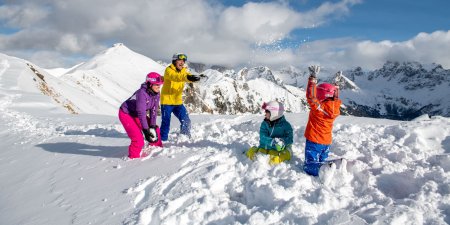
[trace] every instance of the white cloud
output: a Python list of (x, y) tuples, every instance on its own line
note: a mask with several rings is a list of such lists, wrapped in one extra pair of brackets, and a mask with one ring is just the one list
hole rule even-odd
[(80, 45), (76, 36), (72, 34), (64, 34), (61, 38), (58, 46), (57, 49), (59, 49), (63, 51), (67, 51), (76, 52), (80, 51), (81, 49)]
[(402, 42), (382, 41), (384, 42), (362, 41), (347, 38), (303, 43), (299, 49), (285, 48), (278, 46), (281, 41), (289, 40), (292, 32), (297, 29), (316, 27), (342, 17), (349, 13), (350, 7), (361, 2), (361, 0), (344, 0), (337, 2), (326, 2), (314, 9), (303, 12), (296, 11), (284, 1), (278, 1), (261, 3), (251, 2), (239, 7), (227, 7), (216, 1), (198, 0), (159, 1), (155, 0), (136, 0), (132, 2), (116, 0), (85, 0), (71, 1), (41, 0), (39, 5), (30, 0), (22, 0), (15, 3), (0, 6), (0, 22), (13, 28), (20, 29), (18, 33), (0, 35), (0, 52), (16, 52), (18, 57), (29, 56), (30, 51), (37, 55), (41, 51), (47, 55), (53, 51), (55, 56), (61, 55), (65, 60), (74, 55), (84, 55), (91, 56), (108, 47), (110, 43), (121, 42), (135, 51), (157, 60), (169, 61), (173, 52), (186, 52), (192, 61), (233, 66), (240, 64), (259, 64), (271, 66), (297, 65), (307, 65), (311, 63), (319, 63), (333, 67), (351, 67), (359, 65), (369, 69), (378, 67), (388, 60), (416, 60), (422, 62), (438, 62), (449, 69), (449, 31), (442, 31), (429, 34), (423, 33), (408, 41)]
[(360, 41), (352, 39), (339, 39), (319, 41), (308, 43), (302, 46), (297, 53), (306, 64), (311, 64), (318, 63), (332, 68), (341, 69), (350, 68), (360, 66), (366, 69), (375, 69), (380, 67), (387, 61), (417, 61), (423, 63), (436, 63), (440, 64), (446, 68), (450, 68), (450, 55), (447, 53), (450, 52), (450, 30), (448, 31), (438, 31), (431, 33), (421, 33), (410, 40), (402, 42), (382, 41), (378, 42), (368, 41)]
[(228, 36), (233, 39), (255, 43), (271, 44), (275, 41), (285, 38), (292, 30), (298, 27), (298, 21), (300, 21), (300, 14), (293, 10), (288, 8), (285, 6), (278, 3), (254, 3), (250, 2), (239, 8), (235, 7), (227, 8), (220, 16), (218, 23), (218, 30), (221, 36)]
[(6, 25), (9, 26), (19, 28), (29, 28), (44, 19), (48, 16), (49, 12), (47, 8), (38, 6), (32, 2), (28, 3), (24, 3), (23, 5), (6, 5), (0, 6), (0, 20), (6, 20)]

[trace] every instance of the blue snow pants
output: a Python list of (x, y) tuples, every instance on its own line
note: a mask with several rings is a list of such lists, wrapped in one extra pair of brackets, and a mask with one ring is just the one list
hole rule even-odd
[(306, 140), (305, 153), (305, 162), (303, 168), (305, 172), (309, 174), (314, 176), (318, 176), (321, 165), (325, 163), (325, 162), (328, 157), (330, 145), (324, 145), (315, 143), (308, 140)]
[(180, 133), (183, 134), (190, 136), (190, 134), (191, 122), (187, 111), (184, 105), (161, 105), (161, 109), (162, 119), (160, 131), (161, 133), (161, 140), (163, 141), (167, 141), (170, 128), (171, 116), (172, 113), (177, 117), (181, 124)]

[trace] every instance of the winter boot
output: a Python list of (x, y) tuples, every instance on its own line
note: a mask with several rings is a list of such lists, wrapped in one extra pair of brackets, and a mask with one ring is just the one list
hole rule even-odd
[(152, 152), (152, 150), (148, 148), (143, 148), (145, 149), (142, 149), (140, 156), (140, 158), (145, 158), (149, 156), (150, 156), (151, 152)]
[(274, 165), (280, 164), (282, 162), (287, 161), (291, 159), (291, 155), (290, 151), (286, 150), (284, 150), (276, 153), (279, 153), (276, 155), (270, 155), (270, 159), (269, 164)]
[(252, 147), (245, 153), (247, 157), (251, 160), (254, 160), (255, 156), (255, 155), (258, 151), (258, 147), (254, 146)]

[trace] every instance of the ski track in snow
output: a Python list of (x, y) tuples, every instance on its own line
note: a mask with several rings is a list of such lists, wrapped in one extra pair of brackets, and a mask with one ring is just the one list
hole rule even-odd
[(10, 92), (10, 89), (4, 89), (4, 79), (5, 79), (4, 75), (10, 66), (8, 60), (4, 59), (0, 64), (0, 81), (0, 110), (2, 119), (7, 127), (10, 127), (12, 132), (18, 133), (27, 131), (31, 134), (37, 134), (46, 136), (50, 136), (53, 131), (47, 129), (37, 120), (26, 114), (22, 112), (18, 112), (9, 108), (13, 105), (13, 102), (21, 96), (21, 94)]
[[(388, 224), (396, 223), (415, 224), (429, 223), (445, 224), (444, 217), (450, 210), (449, 202), (450, 186), (448, 173), (450, 168), (449, 145), (449, 119), (437, 117), (431, 120), (410, 122), (393, 125), (372, 125), (366, 126), (336, 123), (335, 140), (331, 150), (334, 156), (341, 156), (355, 160), (350, 171), (339, 171), (329, 187), (323, 187), (318, 179), (305, 174), (301, 169), (303, 164), (303, 140), (297, 137), (294, 149), (294, 159), (289, 163), (272, 167), (267, 164), (268, 156), (259, 156), (255, 162), (250, 162), (242, 153), (244, 148), (232, 146), (229, 137), (238, 137), (238, 142), (247, 143), (251, 140), (258, 140), (259, 120), (238, 119), (193, 125), (202, 132), (195, 137), (190, 150), (195, 152), (195, 156), (189, 157), (177, 172), (168, 176), (152, 177), (145, 181), (140, 182), (127, 193), (135, 198), (135, 214), (128, 224), (317, 224), (362, 224), (380, 222)], [(294, 129), (296, 135), (303, 132), (304, 126)], [(431, 132), (442, 128), (444, 123), (444, 133)], [(205, 137), (209, 145), (205, 146), (201, 137)], [(169, 147), (169, 151), (176, 149), (174, 145)], [(424, 205), (423, 198), (430, 200)]]
[(2, 119), (6, 122), (7, 127), (10, 127), (12, 132), (17, 133), (21, 133), (25, 132), (29, 134), (29, 140), (21, 143), (27, 143), (36, 140), (32, 140), (33, 135), (34, 136), (39, 139), (43, 138), (42, 141), (46, 140), (45, 138), (51, 137), (57, 135), (57, 132), (55, 132), (54, 126), (50, 126), (49, 123), (44, 123), (37, 119), (29, 115), (22, 112), (18, 112), (9, 108), (14, 100), (20, 97), (20, 94), (8, 95), (4, 95), (4, 91), (0, 91), (1, 96), (0, 101), (0, 111), (2, 115)]

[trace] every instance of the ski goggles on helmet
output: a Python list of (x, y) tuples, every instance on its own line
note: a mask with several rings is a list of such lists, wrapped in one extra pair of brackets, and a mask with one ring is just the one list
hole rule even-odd
[(269, 111), (271, 110), (278, 110), (281, 108), (271, 105), (269, 105), (265, 102), (264, 102), (261, 108), (264, 110), (271, 112)]
[(262, 109), (266, 110), (267, 104), (268, 103), (264, 102), (263, 103), (261, 107)]
[(152, 84), (158, 84), (163, 83), (163, 79), (161, 77), (157, 77), (155, 78), (147, 78), (147, 82), (151, 83)]
[(182, 60), (187, 61), (187, 55), (185, 54), (178, 54), (172, 59), (175, 60)]
[(153, 75), (156, 73), (150, 73), (146, 78), (146, 82), (152, 85), (162, 85), (164, 82), (164, 78), (158, 74), (157, 75)]

